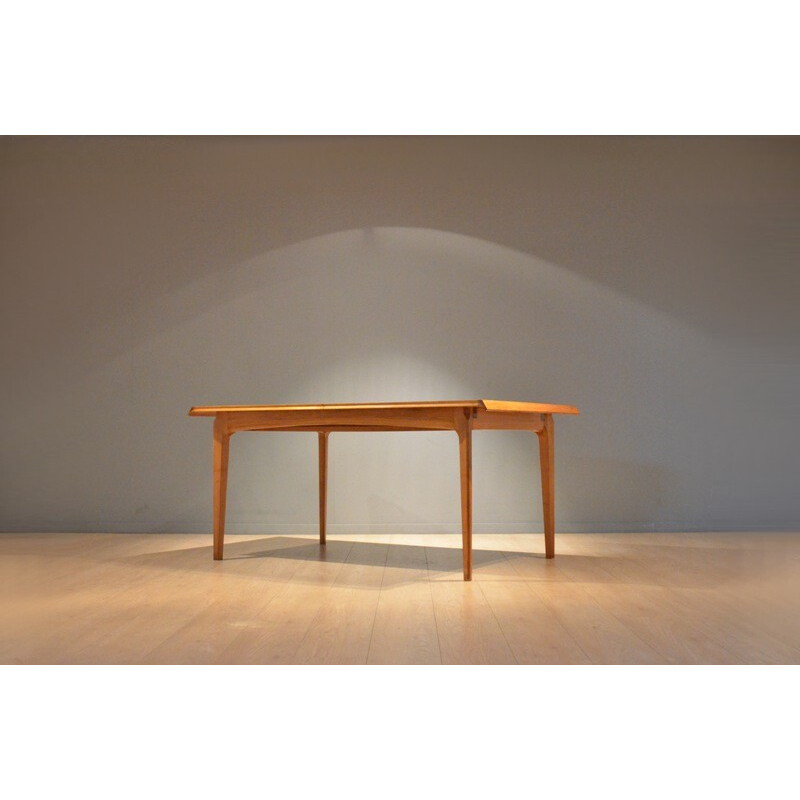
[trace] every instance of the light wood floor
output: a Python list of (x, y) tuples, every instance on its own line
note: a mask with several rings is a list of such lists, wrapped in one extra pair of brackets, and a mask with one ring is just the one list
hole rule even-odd
[(0, 663), (800, 663), (800, 534), (558, 534), (556, 560), (544, 560), (542, 535), (476, 535), (474, 582), (462, 582), (459, 535), (332, 536), (323, 550), (312, 536), (229, 536), (223, 562), (211, 561), (211, 535), (53, 534), (0, 534)]

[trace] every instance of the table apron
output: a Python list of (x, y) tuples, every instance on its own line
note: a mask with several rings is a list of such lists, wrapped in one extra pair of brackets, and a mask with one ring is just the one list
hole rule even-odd
[(228, 434), (244, 431), (298, 431), (317, 432), (416, 431), (459, 430), (467, 419), (471, 420), (472, 428), (478, 430), (530, 430), (538, 433), (542, 428), (544, 415), (536, 413), (493, 412), (480, 409), (458, 408), (406, 408), (402, 409), (377, 409), (361, 411), (343, 410), (304, 410), (280, 412), (220, 412), (216, 417)]

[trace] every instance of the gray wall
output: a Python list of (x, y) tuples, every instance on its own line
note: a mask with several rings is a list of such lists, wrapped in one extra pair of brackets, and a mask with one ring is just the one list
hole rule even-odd
[[(0, 530), (201, 531), (210, 529), (210, 421), (185, 416), (192, 404), (366, 401), (489, 397), (575, 403), (583, 416), (557, 420), (557, 518), (560, 531), (782, 528), (800, 525), (798, 272), (800, 152), (797, 139), (690, 139), (204, 138), (42, 139), (0, 141), (1, 373)], [(458, 531), (457, 446), (452, 433), (336, 434), (331, 439), (331, 531)], [(306, 532), (316, 526), (316, 440), (313, 434), (242, 434), (232, 438), (228, 529), (234, 532)], [(535, 435), (481, 431), (475, 438), (475, 509), (478, 531), (541, 530)]]

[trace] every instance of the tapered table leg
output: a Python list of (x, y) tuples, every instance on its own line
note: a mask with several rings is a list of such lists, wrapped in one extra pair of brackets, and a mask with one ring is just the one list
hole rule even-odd
[(554, 422), (551, 414), (543, 414), (543, 428), (537, 432), (539, 444), (540, 465), (543, 505), (545, 552), (546, 558), (554, 558), (555, 552), (554, 485)]
[(457, 417), (456, 427), (459, 439), (461, 500), (462, 530), (463, 571), (464, 581), (472, 581), (472, 420), (470, 416)]
[(319, 536), (321, 545), (326, 544), (327, 495), (327, 471), (328, 449), (328, 440), (329, 432), (318, 432), (319, 446)]
[(213, 560), (222, 560), (223, 556), (228, 464), (229, 445), (230, 435), (227, 428), (227, 419), (219, 414), (214, 420), (213, 442)]

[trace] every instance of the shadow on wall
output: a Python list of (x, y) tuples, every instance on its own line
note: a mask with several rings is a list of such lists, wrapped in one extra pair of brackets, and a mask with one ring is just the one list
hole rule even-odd
[[(749, 440), (739, 421), (753, 392), (731, 347), (681, 320), (568, 270), (507, 247), (450, 232), (420, 228), (382, 227), (353, 229), (308, 239), (174, 285), (165, 279), (162, 291), (106, 317), (87, 318), (81, 332), (69, 335), (69, 359), (35, 361), (14, 396), (4, 399), (7, 447), (3, 450), (2, 527), (21, 530), (203, 530), (210, 520), (209, 427), (184, 415), (191, 404), (320, 402), (493, 397), (576, 403), (585, 416), (557, 425), (557, 512), (560, 530), (732, 528), (784, 525), (796, 508), (788, 468), (795, 451), (779, 417)], [(440, 433), (337, 435), (331, 450), (330, 522), (363, 530), (407, 530), (409, 520), (428, 521), (435, 530), (458, 530), (457, 470), (454, 443)], [(312, 436), (273, 434), (233, 437), (228, 516), (230, 531), (312, 531), (316, 523), (316, 478)], [(542, 528), (535, 443), (528, 435), (486, 431), (475, 439), (477, 524), (524, 531)], [(748, 461), (760, 449), (770, 456), (770, 466), (754, 480)], [(156, 265), (149, 264), (148, 280), (159, 274)]]

